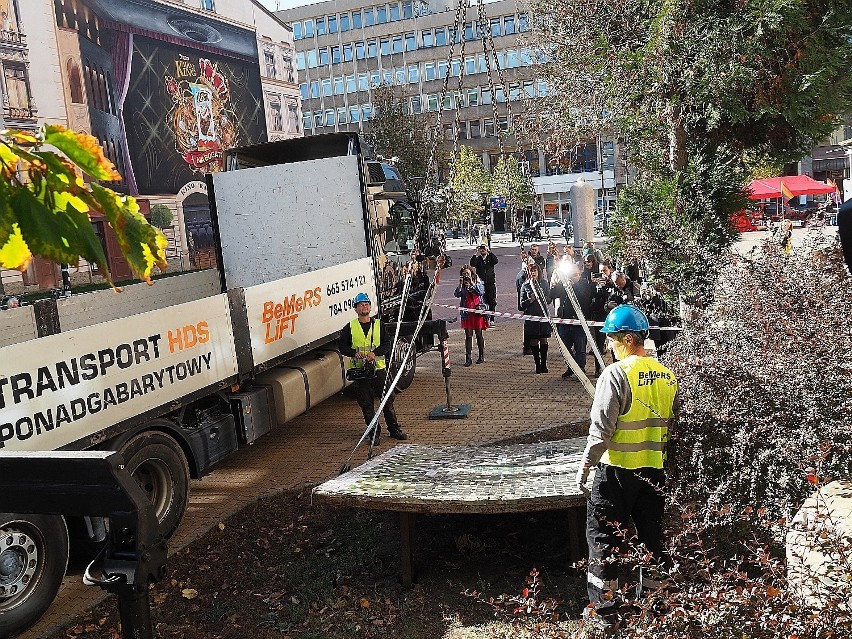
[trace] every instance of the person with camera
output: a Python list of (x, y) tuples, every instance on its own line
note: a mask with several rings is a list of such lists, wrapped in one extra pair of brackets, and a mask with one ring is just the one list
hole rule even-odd
[[(527, 267), (527, 278), (521, 288), (520, 295), (519, 310), (527, 315), (536, 316), (544, 316), (545, 310), (541, 304), (547, 305), (550, 297), (550, 287), (549, 282), (544, 276), (543, 270), (535, 260), (531, 259)], [(525, 345), (531, 350), (536, 366), (536, 373), (548, 373), (547, 363), (548, 347), (548, 339), (552, 333), (551, 325), (547, 322), (535, 320), (525, 320), (523, 333)]]
[[(362, 411), (365, 422), (368, 426), (375, 416), (375, 400), (381, 400), (385, 388), (386, 374), (386, 355), (390, 352), (391, 342), (386, 328), (379, 319), (371, 317), (371, 301), (366, 293), (358, 293), (354, 299), (354, 304), (357, 316), (343, 327), (339, 335), (339, 347), (342, 354), (351, 358), (346, 377), (354, 382), (357, 401)], [(391, 437), (398, 440), (404, 440), (408, 438), (399, 425), (393, 403), (393, 393), (390, 393), (383, 412), (387, 428)], [(371, 435), (374, 445), (380, 442), (380, 424), (377, 423)]]
[[(471, 257), (470, 262), (470, 266), (474, 268), (477, 276), (484, 288), (484, 300), (491, 312), (495, 311), (496, 307), (496, 281), (495, 266), (499, 261), (496, 255), (484, 244), (480, 244), (478, 248), (478, 252)], [(494, 322), (493, 317), (489, 318), (489, 325), (493, 326)]]
[[(455, 291), (455, 296), (460, 298), (460, 307), (471, 309), (486, 310), (488, 306), (484, 303), (485, 295), (485, 289), (470, 266), (464, 266), (460, 272), (459, 284)], [(466, 358), (464, 366), (468, 367), (472, 365), (472, 340), (475, 333), (479, 354), (476, 364), (484, 363), (484, 339), (483, 332), (489, 325), (488, 319), (485, 315), (460, 311), (461, 325), (465, 332), (465, 338)]]

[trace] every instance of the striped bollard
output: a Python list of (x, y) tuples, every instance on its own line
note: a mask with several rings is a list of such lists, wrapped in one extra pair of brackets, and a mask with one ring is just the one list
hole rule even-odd
[(439, 333), (440, 345), (442, 357), (442, 377), (443, 375), (447, 400), (445, 405), (440, 405), (433, 408), (428, 415), (429, 419), (434, 419), (463, 418), (467, 416), (471, 408), (470, 404), (453, 405), (450, 385), (451, 369), (451, 365), (448, 340), (448, 334), (446, 330), (446, 323), (442, 321), (442, 329)]

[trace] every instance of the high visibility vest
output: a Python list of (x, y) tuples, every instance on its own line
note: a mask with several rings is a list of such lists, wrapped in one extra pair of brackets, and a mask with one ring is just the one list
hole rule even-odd
[[(352, 347), (357, 351), (366, 353), (372, 351), (380, 345), (381, 339), (381, 328), (379, 319), (374, 319), (366, 336), (362, 330), (360, 322), (357, 317), (350, 321), (350, 329), (352, 340)], [(384, 356), (377, 356), (375, 360), (375, 366), (377, 370), (384, 369), (386, 365)], [(363, 366), (364, 360), (357, 360), (351, 357), (348, 368), (355, 368)]]
[(673, 418), (674, 401), (678, 386), (674, 373), (654, 358), (633, 355), (617, 363), (627, 375), (632, 393), (632, 402), (628, 412), (618, 418), (616, 429), (606, 451), (601, 459), (603, 463), (628, 469), (647, 468), (664, 469), (668, 434)]

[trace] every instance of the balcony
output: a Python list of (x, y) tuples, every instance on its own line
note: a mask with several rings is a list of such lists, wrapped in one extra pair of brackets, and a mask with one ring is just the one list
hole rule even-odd
[(26, 36), (23, 34), (15, 31), (7, 30), (0, 30), (0, 43), (18, 45), (24, 47), (26, 46)]
[(34, 110), (29, 108), (24, 108), (9, 106), (4, 106), (4, 117), (6, 120), (29, 121), (27, 120), (34, 121), (37, 119)]

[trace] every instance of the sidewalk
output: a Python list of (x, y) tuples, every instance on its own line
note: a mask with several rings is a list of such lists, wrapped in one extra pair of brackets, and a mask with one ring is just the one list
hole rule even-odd
[[(417, 359), (417, 376), (411, 388), (396, 396), (396, 409), (402, 426), (409, 435), (408, 444), (460, 445), (488, 442), (586, 418), (592, 401), (577, 381), (560, 379), (564, 367), (554, 343), (551, 349), (550, 374), (534, 374), (532, 358), (520, 355), (521, 322), (499, 321), (497, 327), (486, 331), (486, 363), (462, 368), (464, 336), (462, 330), (450, 330), (450, 353), (453, 366), (451, 380), (452, 402), (473, 404), (469, 418), (457, 420), (428, 420), (429, 410), (447, 401), (438, 352), (430, 352)], [(192, 481), (189, 510), (171, 545), (172, 552), (185, 547), (232, 514), (261, 497), (307, 484), (314, 484), (336, 476), (365, 427), (355, 400), (347, 394), (332, 397), (300, 417), (276, 428), (271, 434), (228, 458), (202, 481)], [(100, 589), (82, 586), (80, 574), (66, 577), (60, 596), (42, 620), (21, 638), (43, 639), (104, 598)], [(367, 451), (366, 445), (355, 454), (353, 466), (364, 463)], [(398, 443), (384, 436), (379, 450), (386, 450)], [(594, 369), (590, 358), (588, 369)]]

